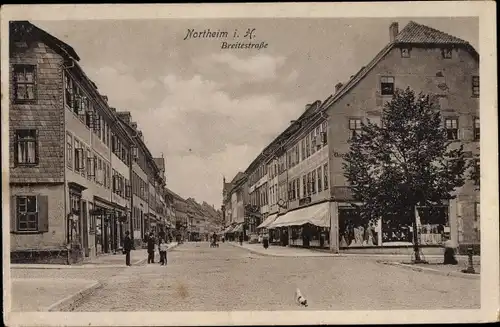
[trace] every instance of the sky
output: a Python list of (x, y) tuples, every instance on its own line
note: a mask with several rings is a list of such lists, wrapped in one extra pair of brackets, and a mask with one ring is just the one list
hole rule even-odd
[[(306, 104), (319, 100), (323, 101), (334, 92), (335, 83), (346, 81), (377, 54), (389, 41), (389, 24), (397, 20), (400, 31), (411, 19), (377, 18), (281, 18), (277, 19), (259, 18), (255, 19), (184, 19), (34, 21), (31, 22), (73, 47), (81, 59), (80, 64), (90, 79), (94, 81), (102, 95), (108, 95), (109, 105), (120, 111), (129, 111), (143, 133), (146, 144), (154, 157), (165, 156), (167, 187), (184, 198), (190, 197), (220, 207), (222, 199), (222, 185), (223, 175), (228, 182), (240, 171), (244, 171), (256, 156), (297, 117), (304, 111)], [(479, 51), (479, 20), (472, 18), (410, 18), (415, 21), (468, 41)], [(189, 29), (229, 32), (227, 42), (234, 43), (233, 37), (236, 30), (242, 42), (247, 30), (253, 31), (251, 43), (267, 43), (267, 47), (259, 49), (221, 49), (222, 39), (196, 38), (185, 39)]]

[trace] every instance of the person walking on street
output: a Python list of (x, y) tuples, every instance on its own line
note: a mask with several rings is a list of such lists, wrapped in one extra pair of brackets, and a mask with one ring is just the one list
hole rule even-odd
[(150, 263), (154, 263), (154, 259), (155, 243), (155, 239), (153, 233), (151, 232), (147, 240), (148, 256), (148, 264)]
[(243, 242), (243, 235), (241, 232), (239, 235), (239, 242), (241, 246)]
[(166, 265), (167, 263), (167, 250), (168, 248), (167, 243), (163, 240), (165, 239), (161, 239), (160, 242), (159, 248), (160, 254), (160, 261), (161, 265)]
[(127, 266), (131, 266), (130, 259), (130, 255), (132, 248), (132, 241), (129, 234), (130, 234), (129, 231), (126, 231), (125, 233), (125, 237), (123, 243), (123, 249), (125, 253), (126, 257), (126, 264)]

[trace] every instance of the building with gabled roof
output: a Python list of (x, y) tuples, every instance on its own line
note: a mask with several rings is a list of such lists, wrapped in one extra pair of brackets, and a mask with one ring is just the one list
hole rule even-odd
[[(439, 105), (444, 125), (449, 131), (449, 136), (453, 147), (463, 145), (468, 156), (479, 160), (479, 54), (468, 42), (430, 27), (411, 21), (400, 32), (398, 23), (392, 23), (389, 28), (389, 42), (374, 58), (349, 80), (342, 85), (325, 104), (323, 108), (329, 117), (330, 132), (328, 140), (331, 154), (329, 158), (331, 193), (331, 217), (332, 225), (331, 242), (335, 251), (367, 251), (366, 239), (349, 237), (346, 231), (348, 221), (357, 226), (356, 218), (349, 204), (353, 198), (343, 174), (342, 157), (349, 149), (348, 141), (365, 120), (380, 123), (382, 109), (386, 102), (390, 101), (396, 88), (403, 89), (410, 88), (417, 93), (422, 92), (431, 96), (432, 101)], [(419, 242), (427, 253), (438, 251), (448, 237), (456, 244), (479, 244), (479, 193), (472, 182), (467, 181), (465, 185), (456, 191), (458, 197), (448, 203), (442, 215), (432, 221), (421, 221), (422, 226), (429, 223), (429, 227), (422, 228)], [(400, 248), (411, 248), (413, 243), (411, 226), (398, 227), (393, 224), (396, 220), (382, 217), (371, 232), (370, 251), (376, 252), (401, 251)], [(400, 250), (392, 250), (392, 246), (398, 246)], [(367, 226), (358, 226), (366, 230)], [(440, 234), (434, 234), (438, 229)]]

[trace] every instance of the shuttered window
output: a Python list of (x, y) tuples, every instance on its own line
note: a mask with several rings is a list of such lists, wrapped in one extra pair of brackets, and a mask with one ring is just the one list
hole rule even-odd
[(16, 130), (15, 135), (14, 156), (16, 166), (25, 165), (37, 165), (39, 160), (38, 153), (38, 131), (34, 129), (29, 129), (25, 130)]

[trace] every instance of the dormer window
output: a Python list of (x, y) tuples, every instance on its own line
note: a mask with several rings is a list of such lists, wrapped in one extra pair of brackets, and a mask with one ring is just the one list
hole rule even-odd
[(444, 59), (451, 59), (452, 57), (452, 49), (448, 48), (442, 50), (442, 55)]
[(410, 49), (408, 48), (401, 48), (401, 57), (404, 58), (410, 58)]

